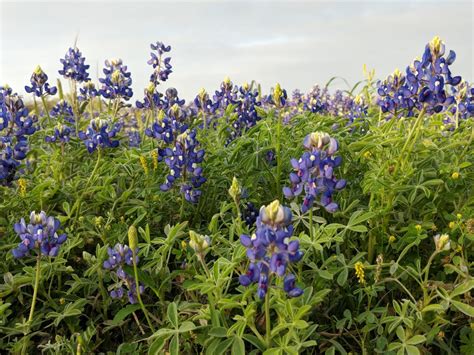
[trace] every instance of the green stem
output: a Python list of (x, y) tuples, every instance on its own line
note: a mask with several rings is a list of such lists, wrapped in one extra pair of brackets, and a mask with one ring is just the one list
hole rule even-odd
[[(266, 331), (265, 336), (267, 347), (268, 350), (271, 346), (271, 332), (270, 311), (270, 296), (271, 288), (268, 288), (267, 292), (265, 296), (265, 321)], [(271, 285), (271, 276), (269, 276), (268, 285)]]
[(369, 263), (372, 263), (374, 258), (374, 254), (376, 242), (376, 236), (373, 231), (371, 231), (369, 232), (368, 241), (368, 252), (367, 259)]
[(41, 96), (41, 100), (43, 105), (43, 108), (44, 110), (49, 124), (51, 124), (51, 118), (49, 114), (48, 108), (44, 96)]
[(280, 137), (281, 139), (282, 118), (280, 113), (278, 113), (278, 120), (276, 136), (276, 144), (275, 151), (276, 149), (277, 166), (276, 181), (277, 191), (277, 195), (281, 201), (282, 196), (281, 181), (280, 182), (282, 166), (281, 147), (281, 142)]
[(136, 263), (136, 251), (132, 249), (133, 257), (133, 265), (135, 281), (135, 287), (137, 295), (138, 300), (142, 310), (146, 318), (148, 324), (153, 333), (155, 332), (154, 328), (152, 324), (147, 311), (145, 307), (141, 298), (140, 291), (139, 283), (138, 270)]
[(179, 218), (179, 222), (181, 222), (184, 216), (185, 203), (185, 199), (184, 194), (182, 194), (180, 211)]
[(99, 166), (101, 158), (101, 149), (99, 148), (97, 148), (98, 156), (96, 162), (96, 163), (92, 172), (86, 184), (86, 187), (88, 187), (92, 179), (95, 175)]
[(313, 241), (313, 209), (314, 208), (310, 207), (309, 212), (309, 216), (310, 222), (309, 220), (310, 228), (309, 234), (310, 236), (310, 240)]
[[(405, 158), (405, 154), (404, 154), (406, 150), (409, 146), (409, 153), (413, 149), (413, 145), (414, 146), (418, 136), (419, 131), (418, 129), (420, 124), (422, 123), (424, 114), (425, 112), (425, 108), (423, 107), (418, 116), (417, 119), (413, 125), (406, 140), (396, 164), (393, 174), (395, 176), (401, 163), (404, 159)], [(412, 139), (415, 132), (416, 136)], [(409, 156), (409, 154), (406, 155)]]
[(40, 275), (41, 263), (41, 252), (38, 253), (36, 267), (35, 280), (33, 297), (31, 306), (29, 316), (27, 323), (27, 333), (29, 333), (31, 324), (33, 317), (36, 303), (39, 286)]

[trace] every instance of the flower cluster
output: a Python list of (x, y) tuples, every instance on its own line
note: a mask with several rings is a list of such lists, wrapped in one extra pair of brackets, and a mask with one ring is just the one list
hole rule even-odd
[(40, 97), (44, 95), (55, 95), (57, 91), (57, 88), (53, 86), (50, 87), (49, 83), (47, 83), (48, 77), (41, 68), (40, 66), (37, 66), (30, 79), (31, 86), (25, 86), (25, 91), (28, 93), (34, 93), (35, 96)]
[[(147, 63), (152, 66), (154, 70), (150, 77), (150, 82), (148, 87), (144, 90), (145, 96), (143, 102), (136, 101), (137, 108), (146, 108), (150, 109), (157, 108), (163, 108), (163, 102), (162, 100), (163, 94), (157, 91), (157, 87), (161, 82), (165, 82), (169, 77), (172, 72), (170, 62), (172, 57), (164, 57), (165, 53), (170, 52), (172, 46), (167, 46), (161, 42), (156, 42), (156, 44), (151, 44), (150, 46), (152, 50), (156, 51), (156, 53), (152, 52), (150, 53), (151, 57)], [(175, 103), (173, 102), (167, 107), (170, 107)], [(177, 91), (176, 96), (177, 98)]]
[(245, 223), (249, 228), (253, 226), (255, 223), (257, 219), (258, 215), (258, 210), (254, 205), (252, 202), (249, 202), (244, 205), (242, 213), (242, 217)]
[(73, 128), (71, 125), (75, 123), (75, 119), (72, 107), (65, 101), (61, 100), (54, 106), (50, 113), (51, 117), (56, 119), (58, 122), (55, 128), (53, 135), (45, 137), (45, 141), (49, 143), (57, 142), (66, 143), (70, 141), (70, 138), (73, 133)]
[(65, 242), (67, 238), (66, 234), (62, 234), (58, 235), (58, 231), (60, 227), (60, 223), (58, 219), (47, 215), (44, 211), (37, 213), (33, 211), (30, 215), (30, 222), (28, 225), (22, 217), (21, 222), (14, 224), (14, 229), (17, 235), (20, 237), (21, 241), (17, 248), (13, 249), (12, 253), (15, 258), (21, 258), (29, 254), (34, 249), (40, 255), (52, 257), (57, 256), (61, 245)]
[(219, 90), (215, 91), (214, 100), (222, 114), (227, 109), (228, 105), (237, 103), (238, 88), (231, 82), (230, 78), (226, 77), (220, 86)]
[(262, 104), (258, 100), (258, 91), (252, 89), (248, 84), (244, 84), (243, 86), (238, 89), (238, 97), (235, 103), (237, 104), (235, 111), (237, 114), (237, 118), (232, 124), (232, 129), (229, 140), (230, 141), (242, 135), (243, 132), (256, 125), (257, 121), (261, 119), (258, 114), (256, 110), (256, 106), (260, 106)]
[(337, 203), (333, 202), (332, 197), (333, 193), (344, 188), (347, 182), (343, 179), (338, 180), (334, 174), (334, 168), (338, 167), (342, 162), (342, 158), (334, 156), (338, 149), (338, 144), (337, 140), (322, 132), (315, 132), (306, 136), (303, 143), (306, 150), (299, 160), (294, 159), (290, 160), (294, 170), (290, 175), (291, 186), (283, 189), (284, 195), (288, 198), (292, 198), (301, 194), (304, 190), (306, 195), (302, 204), (302, 212), (304, 213), (310, 209), (315, 201), (316, 197), (320, 196), (320, 203), (329, 212), (335, 212), (338, 208)]
[(36, 130), (35, 123), (36, 117), (30, 116), (22, 100), (17, 93), (13, 93), (11, 87), (0, 87), (0, 185), (9, 185), (16, 177), (20, 165), (20, 161), (26, 158), (26, 155), (29, 149), (27, 136), (33, 134)]
[(90, 66), (85, 64), (85, 57), (82, 57), (82, 53), (80, 52), (78, 48), (69, 48), (68, 52), (66, 53), (65, 58), (59, 60), (63, 66), (63, 69), (59, 70), (59, 74), (66, 78), (69, 78), (77, 82), (86, 82), (90, 80), (88, 70)]
[(156, 85), (167, 80), (170, 74), (172, 73), (170, 61), (171, 61), (171, 57), (167, 57), (163, 58), (163, 54), (170, 52), (172, 46), (167, 46), (161, 42), (156, 42), (156, 44), (150, 44), (151, 49), (157, 52), (156, 55), (154, 52), (150, 53), (151, 57), (147, 63), (153, 67), (154, 71), (150, 77), (150, 82)]
[(107, 148), (116, 148), (119, 144), (119, 140), (112, 140), (111, 138), (115, 137), (119, 131), (121, 127), (117, 124), (113, 125), (113, 127), (109, 127), (111, 124), (106, 120), (98, 118), (95, 118), (90, 121), (89, 127), (88, 125), (86, 132), (79, 132), (79, 138), (84, 141), (84, 143), (90, 153), (92, 153), (98, 148), (102, 149)]
[(437, 35), (425, 46), (425, 50), (421, 59), (417, 59), (410, 65), (406, 68), (406, 75), (397, 70), (393, 75), (389, 76), (386, 80), (378, 82), (378, 97), (377, 102), (384, 113), (388, 113), (392, 116), (404, 115), (409, 117), (424, 109), (427, 114), (433, 114), (449, 110), (456, 101), (454, 94), (457, 92), (456, 87), (460, 84), (462, 80), (460, 76), (453, 76), (449, 67), (456, 60), (456, 53), (451, 50), (445, 57), (445, 45)]
[(174, 184), (178, 179), (182, 178), (181, 191), (184, 195), (185, 199), (190, 202), (197, 203), (202, 191), (197, 189), (207, 180), (202, 175), (202, 169), (199, 165), (203, 160), (205, 153), (203, 149), (198, 149), (199, 143), (196, 138), (196, 130), (187, 130), (177, 136), (173, 148), (168, 148), (164, 149), (159, 152), (161, 158), (163, 159), (170, 170), (166, 178), (166, 182), (160, 186), (161, 190), (166, 191), (172, 188)]
[(96, 89), (95, 84), (90, 81), (87, 81), (83, 86), (83, 87), (79, 89), (80, 93), (79, 97), (78, 95), (78, 100), (81, 101), (86, 101), (90, 100), (99, 95), (99, 91)]
[(127, 66), (124, 66), (121, 59), (105, 60), (105, 68), (102, 70), (106, 77), (98, 79), (102, 86), (98, 93), (107, 99), (112, 99), (121, 98), (128, 100), (134, 95), (131, 87), (132, 81), (130, 72), (127, 72)]
[(285, 292), (291, 297), (298, 297), (303, 293), (302, 289), (296, 287), (295, 280), (295, 276), (287, 272), (288, 264), (297, 262), (302, 259), (303, 253), (299, 250), (299, 240), (290, 240), (293, 232), (292, 219), (291, 211), (288, 207), (282, 206), (277, 199), (269, 205), (261, 207), (256, 223), (256, 232), (252, 236), (246, 235), (241, 235), (240, 239), (243, 246), (247, 248), (247, 256), (250, 261), (247, 273), (239, 277), (239, 281), (243, 286), (247, 286), (253, 283), (258, 283), (258, 289), (257, 294), (260, 298), (264, 298), (271, 284), (271, 276), (276, 275), (280, 277), (284, 277), (283, 287)]
[[(115, 299), (122, 299), (126, 291), (128, 299), (131, 304), (137, 303), (137, 289), (135, 279), (124, 270), (124, 265), (133, 266), (133, 251), (126, 245), (117, 244), (112, 248), (108, 247), (108, 259), (103, 264), (103, 268), (114, 272), (118, 279), (117, 282), (110, 291), (110, 296)], [(138, 247), (135, 253), (135, 264), (138, 264)], [(140, 284), (139, 289), (141, 295), (144, 291), (144, 286)], [(128, 291), (125, 290), (123, 286), (127, 287)]]

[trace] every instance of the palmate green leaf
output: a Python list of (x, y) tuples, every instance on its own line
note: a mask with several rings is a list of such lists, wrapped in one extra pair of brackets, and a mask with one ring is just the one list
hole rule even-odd
[(406, 344), (415, 345), (420, 344), (426, 341), (426, 337), (422, 335), (416, 335), (410, 338), (411, 339), (406, 340)]
[(180, 349), (179, 342), (179, 335), (177, 334), (175, 334), (171, 339), (169, 347), (170, 355), (179, 355), (179, 347)]
[(4, 315), (3, 314), (5, 311), (6, 310), (10, 307), (11, 303), (3, 303), (5, 304), (1, 304), (0, 307), (0, 315)]
[(452, 305), (457, 309), (463, 313), (470, 317), (474, 317), (474, 307), (471, 306), (465, 303), (459, 301), (451, 300)]
[(450, 297), (455, 297), (459, 295), (462, 295), (468, 292), (473, 288), (474, 288), (474, 279), (471, 279), (471, 280), (464, 282), (458, 286), (450, 293)]
[(232, 350), (232, 355), (245, 355), (245, 346), (244, 342), (241, 337), (235, 336), (233, 337)]
[(177, 306), (175, 302), (171, 302), (168, 306), (167, 311), (167, 318), (170, 323), (177, 329), (178, 329), (179, 325), (178, 315)]
[(81, 315), (85, 305), (89, 302), (88, 301), (84, 299), (79, 299), (73, 303), (69, 303), (65, 306), (64, 310), (60, 313), (56, 312), (51, 312), (46, 315), (46, 318), (53, 318), (54, 320), (54, 326), (58, 326), (61, 321), (68, 317), (71, 317)]
[(113, 324), (118, 324), (123, 321), (126, 317), (135, 311), (140, 309), (140, 305), (138, 304), (130, 304), (123, 308), (118, 312), (115, 315), (112, 321)]

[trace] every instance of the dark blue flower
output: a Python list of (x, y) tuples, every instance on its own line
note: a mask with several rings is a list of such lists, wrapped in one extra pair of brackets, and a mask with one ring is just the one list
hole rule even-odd
[(17, 248), (13, 249), (12, 253), (15, 258), (21, 258), (29, 254), (33, 250), (44, 256), (54, 257), (58, 255), (60, 246), (65, 242), (67, 238), (66, 234), (62, 234), (58, 235), (58, 231), (60, 227), (60, 223), (58, 219), (47, 216), (45, 212), (36, 213), (33, 211), (30, 215), (30, 222), (28, 225), (22, 217), (20, 222), (15, 224), (14, 227), (15, 233), (20, 237), (21, 241)]
[(292, 198), (301, 194), (304, 190), (306, 194), (301, 207), (303, 213), (309, 210), (312, 206), (317, 197), (319, 197), (320, 203), (329, 212), (334, 212), (338, 209), (338, 205), (331, 199), (334, 192), (342, 189), (346, 186), (346, 181), (342, 179), (338, 180), (335, 176), (334, 169), (341, 164), (343, 158), (334, 156), (338, 149), (338, 142), (327, 134), (320, 132), (314, 132), (305, 137), (303, 144), (307, 151), (305, 151), (299, 160), (294, 159), (290, 160), (294, 170), (290, 175), (291, 186), (283, 189), (284, 195), (288, 198)]
[[(247, 273), (239, 277), (239, 281), (243, 286), (247, 286), (253, 283), (258, 283), (257, 295), (261, 298), (264, 298), (268, 290), (270, 277), (271, 274), (281, 277), (287, 275), (288, 265), (300, 261), (303, 255), (299, 248), (299, 244), (298, 240), (290, 240), (293, 233), (293, 227), (291, 224), (292, 217), (289, 208), (280, 205), (278, 201), (275, 201), (269, 205), (261, 207), (259, 215), (256, 221), (257, 230), (251, 237), (247, 235), (241, 235), (240, 239), (241, 243), (247, 250), (246, 257), (250, 260), (250, 264)], [(298, 289), (294, 287), (294, 283), (290, 286), (286, 281), (284, 289), (290, 297), (294, 297), (298, 296)]]
[(90, 80), (89, 75), (87, 71), (90, 66), (85, 64), (85, 59), (82, 55), (78, 48), (70, 48), (66, 54), (64, 59), (60, 59), (61, 64), (63, 65), (63, 69), (59, 70), (59, 74), (63, 75), (65, 78), (69, 78), (77, 82), (86, 82)]
[[(117, 279), (115, 284), (110, 292), (110, 296), (115, 299), (122, 299), (125, 294), (124, 285), (128, 289), (127, 294), (128, 301), (132, 304), (137, 303), (137, 292), (135, 279), (124, 270), (124, 265), (133, 266), (134, 260), (137, 265), (139, 261), (137, 254), (139, 250), (135, 250), (135, 261), (134, 258), (134, 254), (130, 248), (127, 245), (117, 244), (112, 248), (108, 247), (108, 259), (103, 264), (103, 269), (113, 272)], [(141, 295), (144, 291), (144, 286), (140, 284), (139, 289)]]
[(48, 82), (47, 84), (48, 77), (43, 71), (39, 65), (33, 73), (30, 79), (31, 86), (25, 86), (25, 91), (28, 93), (34, 93), (35, 96), (40, 97), (47, 95), (55, 95), (58, 89), (54, 86), (50, 87)]
[(105, 60), (105, 67), (103, 71), (106, 77), (98, 79), (102, 86), (99, 92), (104, 98), (109, 99), (123, 98), (124, 100), (128, 100), (134, 95), (131, 86), (132, 82), (131, 73), (127, 71), (127, 66), (124, 66), (121, 59)]
[(102, 149), (107, 148), (113, 148), (118, 147), (120, 141), (116, 140), (112, 140), (117, 134), (120, 130), (121, 126), (118, 124), (113, 125), (107, 121), (103, 119), (96, 118), (91, 120), (89, 125), (86, 131), (84, 133), (83, 131), (79, 132), (79, 138), (84, 141), (84, 143), (90, 153), (92, 153), (98, 148)]

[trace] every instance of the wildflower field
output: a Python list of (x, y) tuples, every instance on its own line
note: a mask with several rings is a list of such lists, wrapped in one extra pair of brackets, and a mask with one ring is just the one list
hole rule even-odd
[(91, 81), (86, 56), (74, 45), (57, 64), (62, 79), (53, 83), (39, 66), (23, 89), (0, 86), (0, 352), (24, 354), (371, 354), (474, 354), (473, 244), (474, 240), (474, 86), (450, 69), (457, 55), (437, 36), (416, 54), (421, 56), (385, 78), (376, 79), (373, 70), (364, 70), (365, 78), (350, 90), (335, 90), (332, 85), (315, 86), (307, 92), (288, 92), (277, 83), (268, 94), (255, 82), (239, 85), (226, 78), (215, 92), (200, 91), (189, 103), (165, 83), (173, 71), (171, 47), (160, 42), (152, 44), (148, 68), (151, 83), (139, 94), (131, 92), (132, 75), (121, 59), (107, 59), (99, 82)]

